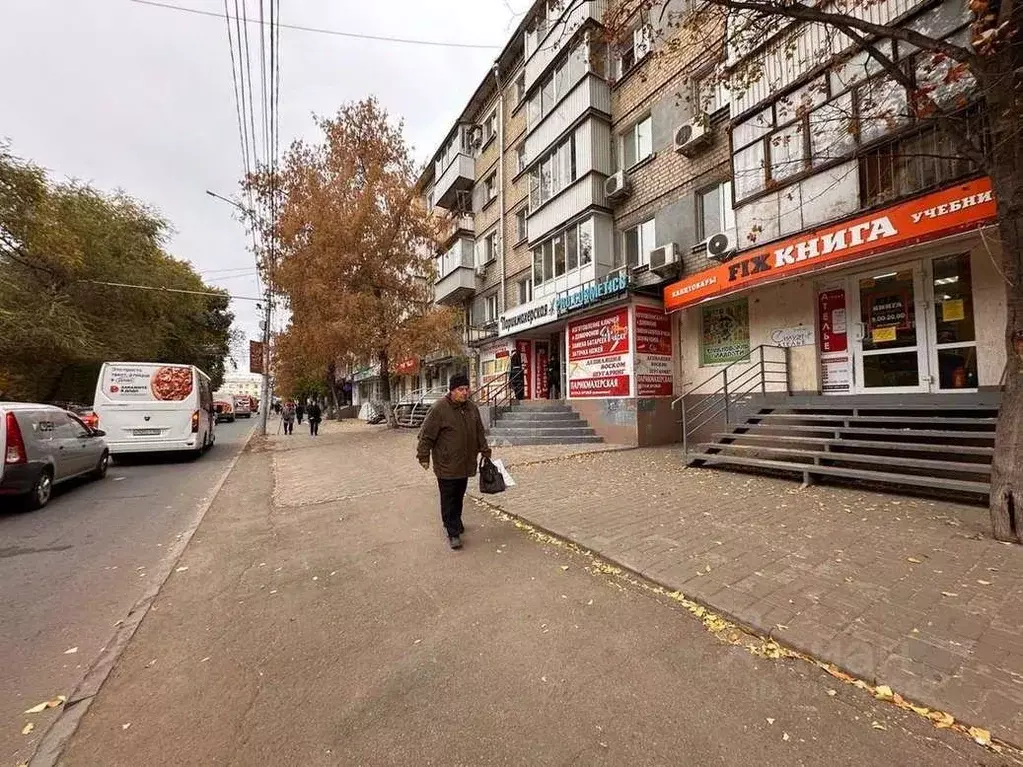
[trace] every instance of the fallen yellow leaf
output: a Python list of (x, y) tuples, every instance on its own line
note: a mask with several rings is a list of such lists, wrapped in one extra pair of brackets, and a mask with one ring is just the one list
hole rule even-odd
[(871, 727), (878, 730), (886, 731), (886, 726), (881, 723), (877, 721), (873, 721)]
[(827, 695), (833, 697), (837, 695), (837, 691), (834, 689), (830, 689), (828, 690), (827, 691)]
[(34, 729), (35, 725), (29, 721), (23, 728), (21, 732), (22, 735), (27, 735), (31, 733)]
[(976, 727), (970, 727), (968, 732), (975, 742), (984, 746), (991, 746), (991, 736), (990, 732), (984, 729)]
[(875, 698), (885, 701), (893, 699), (893, 692), (889, 686), (885, 685), (880, 685), (875, 689), (874, 694)]
[(561, 568), (561, 570), (566, 571), (570, 568), (569, 567), (568, 565), (562, 565)]
[(981, 585), (986, 586), (992, 585), (992, 582), (984, 580), (979, 580), (978, 578), (977, 583)]
[(955, 720), (953, 716), (947, 712), (933, 711), (929, 714), (930, 719), (934, 722), (935, 726), (939, 728), (950, 728), (955, 724)]
[(67, 698), (63, 695), (59, 695), (52, 699), (44, 702), (32, 707), (24, 712), (26, 714), (34, 714), (39, 713), (49, 708), (55, 708), (66, 702)]
[(909, 556), (908, 561), (912, 563), (918, 564), (922, 562), (921, 560), (914, 557), (910, 557)]
[(943, 591), (941, 596), (950, 597), (957, 597), (959, 593)]
[(919, 715), (924, 716), (929, 716), (930, 712), (929, 708), (912, 704), (910, 704), (909, 708)]

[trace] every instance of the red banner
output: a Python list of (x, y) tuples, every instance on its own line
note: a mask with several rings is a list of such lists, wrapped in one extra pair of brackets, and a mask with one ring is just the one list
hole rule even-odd
[(830, 225), (742, 253), (732, 260), (689, 276), (664, 289), (664, 307), (670, 312), (733, 293), (750, 287), (865, 258), (869, 256), (969, 229), (994, 219), (996, 207), (990, 178), (982, 178), (951, 187), (839, 223)]
[(532, 399), (533, 386), (532, 385), (533, 363), (532, 342), (528, 340), (516, 340), (515, 345), (520, 357), (522, 366), (521, 373), (524, 399)]
[(845, 291), (841, 289), (836, 289), (819, 293), (819, 337), (820, 351), (825, 353), (832, 352), (842, 352), (847, 350), (847, 324)]
[(262, 342), (258, 341), (250, 340), (249, 345), (249, 357), (250, 373), (259, 374), (264, 374), (264, 346)]
[(629, 335), (629, 307), (623, 307), (612, 312), (569, 323), (568, 332), (569, 396), (578, 398), (597, 397), (628, 397), (631, 392), (632, 359)]
[(669, 396), (673, 394), (672, 331), (671, 326), (671, 317), (665, 314), (662, 309), (637, 305), (635, 310), (636, 364), (637, 397)]
[(542, 399), (547, 398), (549, 393), (549, 389), (547, 377), (547, 369), (549, 358), (549, 346), (547, 341), (535, 341), (535, 371), (534, 380), (535, 384), (534, 388), (536, 399)]

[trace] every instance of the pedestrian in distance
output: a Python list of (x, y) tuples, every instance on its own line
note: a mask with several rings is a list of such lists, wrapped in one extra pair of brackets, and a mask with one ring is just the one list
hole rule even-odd
[(289, 400), (283, 407), (281, 416), (285, 434), (290, 436), (293, 432), (296, 415), (296, 411), (295, 404)]
[(452, 549), (461, 549), (464, 531), (462, 520), (463, 504), (469, 478), (476, 475), (479, 456), (490, 458), (491, 452), (478, 408), (470, 399), (469, 378), (460, 374), (450, 377), (448, 394), (431, 407), (420, 429), (416, 458), (425, 470), (429, 470), (432, 458), (433, 469), (438, 481), (442, 521)]
[(525, 396), (524, 377), (524, 371), (522, 359), (520, 352), (516, 349), (512, 354), (510, 360), (510, 379), (514, 396), (517, 401), (523, 400)]
[(560, 399), (560, 363), (556, 353), (552, 353), (547, 365), (546, 375), (548, 390), (548, 399)]
[(319, 404), (314, 400), (308, 405), (307, 413), (310, 429), (311, 436), (317, 436), (320, 422), (322, 418), (322, 412)]
[(296, 405), (295, 409), (297, 422), (300, 426), (302, 424), (305, 413), (305, 408), (302, 402), (300, 400)]

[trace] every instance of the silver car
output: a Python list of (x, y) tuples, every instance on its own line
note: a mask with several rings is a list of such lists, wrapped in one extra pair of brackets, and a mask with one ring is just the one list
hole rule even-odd
[(89, 428), (74, 414), (53, 406), (27, 403), (0, 402), (0, 498), (13, 496), (23, 498), (31, 509), (40, 509), (49, 502), (54, 485), (77, 477), (89, 476), (100, 480), (106, 475), (109, 464), (109, 454), (102, 430)]

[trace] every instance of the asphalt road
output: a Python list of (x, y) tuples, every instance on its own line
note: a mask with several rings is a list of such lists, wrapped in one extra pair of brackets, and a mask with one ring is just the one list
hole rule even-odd
[[(60, 694), (70, 695), (116, 632), (115, 623), (124, 619), (131, 608), (166, 572), (177, 538), (194, 526), (211, 491), (242, 447), (257, 419), (218, 425), (216, 447), (197, 461), (156, 455), (112, 466), (106, 479), (98, 482), (79, 481), (57, 489), (51, 503), (39, 512), (26, 512), (0, 506), (0, 692), (0, 767), (25, 762), (57, 712), (28, 717), (23, 710)], [(35, 730), (24, 736), (21, 731), (31, 719)]]

